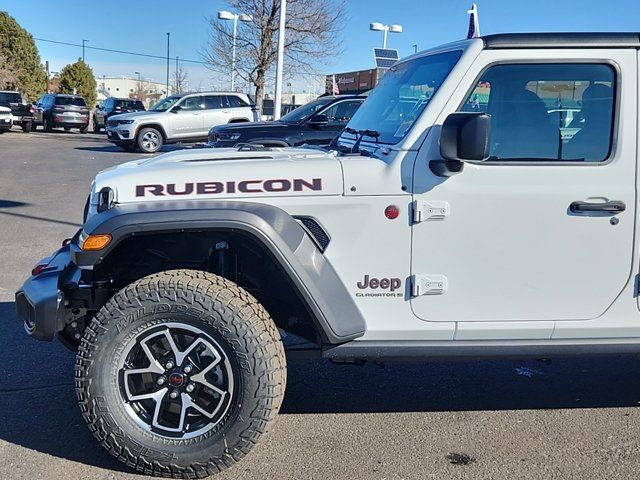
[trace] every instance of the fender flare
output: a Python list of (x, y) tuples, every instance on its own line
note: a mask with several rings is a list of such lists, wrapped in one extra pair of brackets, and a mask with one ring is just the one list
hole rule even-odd
[(268, 204), (228, 201), (176, 201), (172, 202), (154, 202), (120, 205), (91, 217), (84, 225), (84, 231), (88, 234), (110, 234), (113, 240), (104, 250), (96, 252), (84, 252), (74, 242), (71, 246), (72, 260), (81, 269), (90, 270), (108, 256), (109, 252), (122, 241), (132, 235), (143, 233), (159, 233), (175, 231), (230, 230), (241, 231), (262, 244), (273, 256), (291, 280), (294, 287), (309, 310), (324, 341), (331, 344), (343, 343), (362, 336), (366, 329), (366, 323), (353, 298), (330, 263), (296, 220), (280, 208)]

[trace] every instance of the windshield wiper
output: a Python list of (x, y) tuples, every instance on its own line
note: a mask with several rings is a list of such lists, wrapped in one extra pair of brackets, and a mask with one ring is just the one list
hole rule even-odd
[(356, 136), (356, 140), (351, 149), (351, 153), (360, 153), (360, 144), (363, 138), (366, 137), (374, 138), (377, 144), (380, 136), (380, 132), (373, 130), (366, 129), (364, 130), (358, 130), (348, 127), (344, 128), (344, 132), (352, 134)]

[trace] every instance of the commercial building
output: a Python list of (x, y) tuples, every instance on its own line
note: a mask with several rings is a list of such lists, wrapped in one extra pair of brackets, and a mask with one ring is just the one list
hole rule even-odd
[(326, 92), (330, 94), (333, 90), (333, 82), (334, 76), (338, 87), (340, 94), (361, 94), (370, 90), (375, 87), (384, 73), (384, 69), (375, 68), (371, 69), (326, 75)]
[[(167, 94), (166, 89), (166, 84), (156, 82), (142, 78), (139, 80), (136, 78), (131, 78), (126, 76), (114, 77), (108, 77), (105, 76), (96, 78), (98, 98), (99, 102), (109, 97), (130, 98), (139, 98), (148, 107), (156, 102)], [(168, 92), (171, 94), (171, 87)]]

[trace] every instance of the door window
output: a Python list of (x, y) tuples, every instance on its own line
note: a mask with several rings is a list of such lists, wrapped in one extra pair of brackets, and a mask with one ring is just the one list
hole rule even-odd
[(247, 107), (248, 105), (245, 101), (238, 97), (234, 95), (228, 95), (227, 98), (230, 107), (232, 108)]
[(205, 98), (205, 109), (218, 109), (227, 108), (226, 96), (218, 95), (206, 95)]
[(327, 116), (329, 122), (327, 126), (345, 126), (358, 109), (362, 103), (362, 101), (351, 100), (353, 101), (344, 101), (335, 103), (324, 111), (321, 113)]
[(483, 112), (492, 116), (492, 133), (489, 161), (551, 161), (603, 162), (608, 158), (612, 147), (615, 89), (615, 72), (611, 66), (602, 64), (522, 64), (493, 66), (484, 73), (464, 104), (462, 110), (469, 112)]
[(198, 96), (190, 97), (184, 99), (179, 105), (182, 111), (193, 111), (202, 109), (202, 97)]

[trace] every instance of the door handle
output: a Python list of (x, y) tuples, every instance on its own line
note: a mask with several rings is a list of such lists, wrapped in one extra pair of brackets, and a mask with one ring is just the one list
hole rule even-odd
[(570, 211), (574, 213), (587, 212), (594, 212), (619, 213), (625, 211), (626, 207), (625, 203), (622, 201), (594, 202), (595, 203), (580, 201), (573, 201), (569, 207)]

